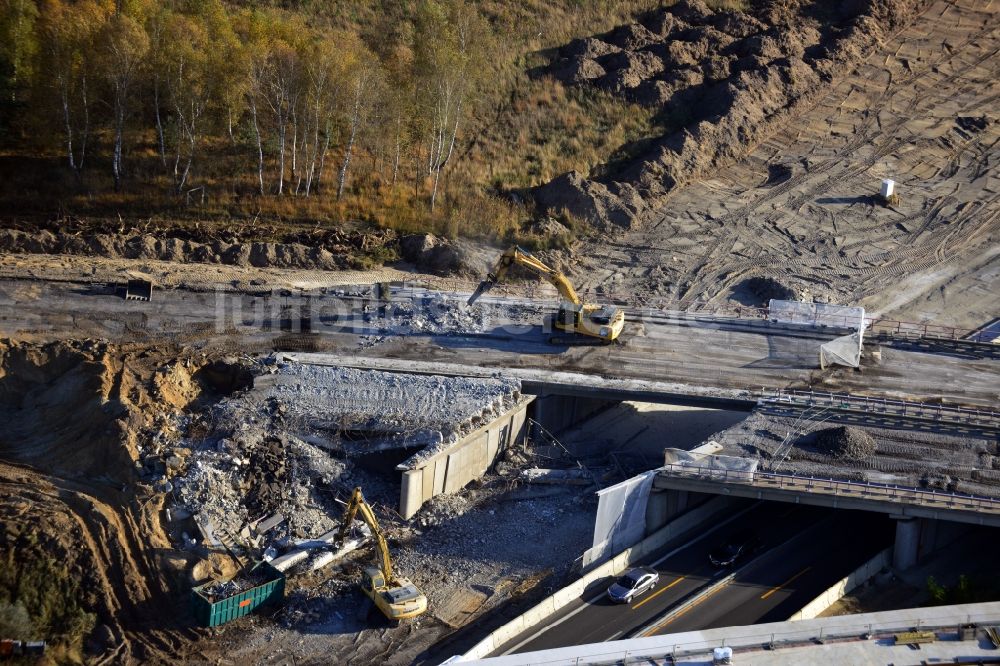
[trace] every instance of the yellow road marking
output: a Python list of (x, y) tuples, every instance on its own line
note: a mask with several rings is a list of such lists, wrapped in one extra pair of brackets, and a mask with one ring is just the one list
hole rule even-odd
[(727, 585), (720, 585), (698, 601), (681, 612), (677, 613), (664, 622), (655, 625), (641, 634), (642, 637), (646, 637), (654, 635), (664, 627), (670, 624), (712, 596), (713, 596)]
[(810, 565), (781, 584), (771, 589), (760, 597), (761, 600), (765, 600), (779, 590), (788, 585), (811, 569)]
[(667, 585), (633, 606), (632, 607), (633, 611), (653, 599), (664, 592), (670, 589), (685, 579), (685, 576), (681, 576)]

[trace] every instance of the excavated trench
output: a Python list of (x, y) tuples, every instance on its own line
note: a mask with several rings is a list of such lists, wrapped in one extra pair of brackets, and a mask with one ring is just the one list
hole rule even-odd
[(183, 614), (164, 617), (162, 609), (176, 607), (193, 563), (189, 554), (174, 549), (162, 523), (163, 498), (143, 476), (142, 461), (155, 434), (166, 429), (171, 416), (198, 409), (245, 385), (250, 377), (240, 366), (223, 360), (179, 359), (177, 350), (122, 348), (95, 342), (34, 344), (2, 339), (0, 346), (0, 445), (0, 557), (10, 564), (0, 575), (0, 597), (23, 604), (30, 618), (32, 638), (48, 639), (56, 659), (74, 661), (89, 659), (118, 663), (133, 661), (169, 662), (182, 658), (193, 632), (184, 628)]

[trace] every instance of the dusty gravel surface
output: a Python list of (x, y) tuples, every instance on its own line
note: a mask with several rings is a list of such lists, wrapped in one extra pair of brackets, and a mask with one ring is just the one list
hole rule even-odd
[[(811, 297), (864, 306), (877, 313), (938, 318), (969, 326), (982, 324), (983, 314), (996, 316), (1000, 254), (1000, 189), (996, 166), (1000, 157), (1000, 125), (996, 102), (1000, 87), (1000, 25), (995, 4), (985, 0), (937, 1), (835, 85), (818, 102), (738, 162), (674, 192), (644, 228), (581, 244), (575, 258), (580, 268), (573, 277), (584, 287), (602, 287), (607, 291), (661, 295), (689, 305), (745, 299), (737, 285), (752, 276), (775, 276)], [(897, 180), (901, 203), (885, 208), (876, 199), (882, 178)]]

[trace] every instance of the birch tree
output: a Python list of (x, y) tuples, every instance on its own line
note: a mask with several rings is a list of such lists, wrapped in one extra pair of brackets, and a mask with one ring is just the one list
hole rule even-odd
[(484, 58), (488, 29), (476, 10), (461, 0), (442, 2), (435, 0), (424, 0), (418, 8), (414, 41), (416, 74), (420, 79), (422, 103), (430, 120), (430, 130), (428, 138), (428, 170), (433, 179), (430, 206), (434, 211), (442, 172), (453, 156), (467, 98), (474, 92), (485, 66)]
[(366, 48), (359, 40), (355, 40), (344, 49), (348, 57), (346, 71), (346, 107), (345, 111), (347, 130), (347, 136), (338, 181), (337, 200), (341, 199), (347, 182), (348, 172), (359, 133), (371, 113), (376, 91), (379, 85), (381, 74), (379, 62), (371, 51)]
[(123, 163), (123, 151), (124, 135), (132, 101), (130, 94), (149, 46), (147, 34), (135, 20), (123, 12), (118, 12), (104, 24), (100, 41), (103, 64), (103, 74), (112, 91), (112, 129), (113, 137), (112, 160), (112, 172), (115, 191), (120, 191), (124, 172)]
[(101, 26), (107, 19), (110, 12), (110, 5), (84, 0), (71, 4), (58, 0), (50, 0), (43, 5), (38, 31), (44, 46), (41, 56), (41, 69), (47, 73), (47, 85), (55, 91), (59, 121), (52, 124), (62, 128), (68, 166), (79, 177), (85, 163), (90, 136), (92, 106), (95, 98), (91, 73), (95, 59), (92, 46)]

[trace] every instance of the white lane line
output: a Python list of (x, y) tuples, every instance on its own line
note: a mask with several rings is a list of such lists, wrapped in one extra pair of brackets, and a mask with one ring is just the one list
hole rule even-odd
[[(586, 600), (577, 608), (555, 622), (545, 626), (499, 655), (504, 656), (512, 653), (541, 635), (568, 620), (584, 610), (606, 595), (604, 591)], [(647, 566), (654, 567), (669, 558), (692, 546), (741, 516), (757, 506), (756, 503), (740, 511), (716, 525), (711, 529), (702, 533), (701, 535), (669, 552)], [(620, 635), (623, 631), (615, 635)]]

